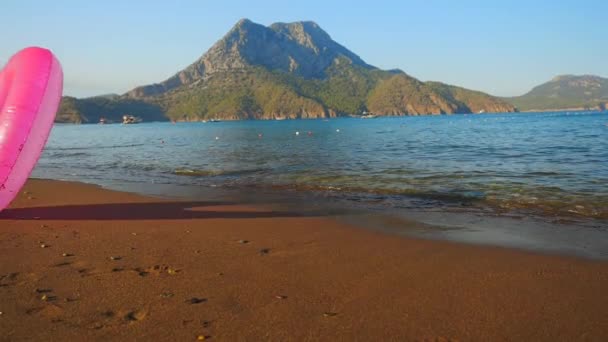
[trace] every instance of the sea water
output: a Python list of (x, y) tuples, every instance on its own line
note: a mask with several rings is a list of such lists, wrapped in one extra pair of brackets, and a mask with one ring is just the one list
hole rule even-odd
[(217, 189), (306, 194), (384, 211), (407, 210), (452, 212), (456, 211), (503, 217), (537, 217), (548, 222), (577, 222), (603, 228), (608, 221), (608, 112), (560, 112), (555, 113), (531, 113), (394, 117), (370, 119), (346, 118), (323, 120), (254, 121), (169, 123), (146, 123), (131, 125), (55, 125), (44, 153), (34, 173), (35, 177), (89, 182), (112, 188), (144, 189), (149, 185), (164, 185), (168, 195), (177, 196), (186, 189), (195, 194), (215, 193)]

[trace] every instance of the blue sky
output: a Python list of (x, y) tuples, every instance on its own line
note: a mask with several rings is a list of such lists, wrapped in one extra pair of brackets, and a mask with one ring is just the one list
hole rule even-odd
[(399, 68), (418, 79), (440, 81), (503, 96), (519, 95), (559, 74), (595, 74), (608, 78), (608, 0), (553, 1), (465, 1), (434, 0), (420, 1), (349, 1), (311, 0), (294, 2), (285, 0), (232, 1), (178, 0), (173, 1), (113, 0), (100, 1), (68, 0), (0, 0), (0, 64), (4, 64), (13, 53), (26, 46), (37, 45), (50, 48), (58, 55), (65, 72), (65, 95), (86, 96), (107, 93), (122, 93), (136, 86), (161, 81), (193, 62), (228, 31), (242, 17), (266, 25), (279, 21), (313, 20), (328, 32), (334, 39), (362, 57), (366, 62), (384, 69)]

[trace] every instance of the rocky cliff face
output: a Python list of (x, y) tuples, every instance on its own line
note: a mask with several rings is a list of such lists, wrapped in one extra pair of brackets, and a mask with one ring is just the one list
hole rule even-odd
[[(415, 115), (476, 112), (513, 111), (514, 107), (501, 100), (482, 93), (436, 83), (419, 81), (400, 70), (383, 71), (365, 63), (361, 58), (335, 41), (314, 22), (276, 23), (267, 27), (243, 19), (196, 61), (170, 78), (160, 83), (138, 87), (120, 97), (106, 101), (96, 100), (94, 104), (87, 105), (87, 100), (79, 100), (80, 115), (62, 113), (61, 118), (79, 117), (82, 122), (96, 122), (99, 118), (89, 112), (104, 113), (104, 105), (111, 106), (111, 113), (127, 108), (136, 110), (153, 109), (154, 113), (150, 118), (158, 118), (158, 110), (170, 120), (237, 119), (314, 118), (358, 114), (369, 110), (380, 115)], [(75, 107), (73, 100), (65, 100), (72, 106), (63, 106), (67, 109)], [(148, 119), (146, 113), (130, 113), (144, 118)]]

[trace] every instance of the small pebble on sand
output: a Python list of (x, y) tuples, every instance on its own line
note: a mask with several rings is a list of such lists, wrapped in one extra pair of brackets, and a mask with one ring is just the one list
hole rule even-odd
[(70, 257), (74, 255), (70, 253), (69, 253), (62, 253), (62, 256), (65, 257)]
[(285, 299), (288, 297), (283, 295), (282, 295), (279, 295), (275, 296), (275, 298), (280, 299)]
[(117, 260), (121, 260), (123, 258), (119, 256), (110, 256), (110, 260), (117, 261)]
[(325, 312), (323, 315), (326, 317), (333, 317), (338, 315), (337, 313), (333, 312)]
[(204, 335), (198, 335), (197, 338), (197, 340), (202, 341), (202, 340), (206, 340), (208, 337)]
[(247, 240), (238, 240), (238, 243), (242, 244), (246, 244), (250, 242)]
[(50, 246), (46, 244), (40, 244), (40, 247), (43, 248), (47, 248)]

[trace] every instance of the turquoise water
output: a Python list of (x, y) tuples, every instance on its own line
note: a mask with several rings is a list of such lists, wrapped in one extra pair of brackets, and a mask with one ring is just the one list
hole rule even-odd
[(56, 125), (42, 157), (34, 173), (36, 177), (84, 181), (103, 185), (148, 183), (236, 189), (272, 189), (314, 193), (383, 208), (429, 207), (464, 210), (480, 210), (497, 214), (521, 213), (553, 218), (586, 219), (605, 221), (608, 217), (608, 113), (584, 113), (567, 113), (466, 115), (355, 119), (197, 123), (147, 123), (135, 125)]

